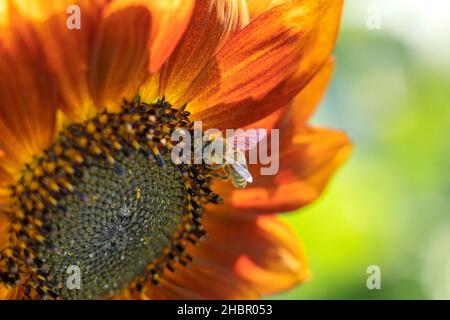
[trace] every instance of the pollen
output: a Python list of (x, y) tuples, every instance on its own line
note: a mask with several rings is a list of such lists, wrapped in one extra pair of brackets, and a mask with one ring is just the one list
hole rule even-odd
[[(104, 112), (84, 123), (72, 125), (62, 130), (52, 146), (26, 166), (19, 181), (11, 187), (14, 202), (8, 209), (12, 222), (9, 232), (9, 246), (0, 253), (0, 278), (7, 285), (19, 285), (23, 290), (24, 299), (98, 299), (125, 291), (131, 294), (139, 294), (149, 283), (157, 285), (166, 272), (175, 272), (175, 265), (187, 265), (192, 259), (186, 249), (188, 244), (197, 244), (205, 234), (202, 224), (203, 206), (208, 203), (219, 203), (223, 200), (209, 189), (213, 175), (209, 167), (201, 165), (175, 164), (171, 161), (171, 134), (178, 128), (192, 130), (193, 125), (184, 107), (177, 109), (163, 99), (151, 104), (145, 104), (138, 99), (133, 102), (124, 101), (121, 113)], [(74, 276), (78, 276), (79, 286), (71, 286)], [(73, 274), (70, 270), (79, 270), (79, 274)]]

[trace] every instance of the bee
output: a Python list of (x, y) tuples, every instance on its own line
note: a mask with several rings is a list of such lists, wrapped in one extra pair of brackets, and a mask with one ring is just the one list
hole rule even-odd
[[(205, 148), (212, 142), (221, 143), (223, 147), (223, 153), (215, 153), (213, 152), (203, 156), (205, 162), (209, 163), (211, 168), (215, 171), (212, 175), (226, 181), (231, 181), (234, 187), (238, 189), (242, 189), (246, 187), (248, 183), (253, 183), (253, 178), (249, 170), (245, 152), (255, 147), (261, 139), (265, 137), (265, 130), (259, 130), (254, 134), (247, 136), (240, 131), (237, 131), (234, 136), (224, 139), (221, 134), (217, 135), (212, 134), (207, 137), (207, 142)], [(220, 169), (221, 173), (218, 172)]]
[(251, 174), (248, 169), (247, 162), (245, 154), (242, 150), (235, 148), (230, 156), (227, 152), (224, 157), (225, 161), (223, 169), (227, 176), (231, 181), (234, 187), (238, 189), (242, 189), (246, 187), (248, 183), (253, 183), (253, 178)]

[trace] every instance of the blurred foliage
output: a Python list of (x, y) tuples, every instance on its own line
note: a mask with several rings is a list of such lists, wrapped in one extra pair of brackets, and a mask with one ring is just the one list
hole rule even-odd
[[(352, 28), (343, 28), (336, 49), (337, 69), (328, 94), (313, 123), (345, 130), (353, 140), (355, 149), (350, 161), (339, 171), (320, 200), (296, 213), (285, 216), (303, 239), (313, 276), (309, 282), (277, 297), (283, 299), (415, 299), (450, 298), (450, 169), (450, 150), (448, 141), (450, 122), (450, 75), (443, 69), (435, 68), (398, 38), (386, 32)], [(382, 273), (382, 290), (368, 290), (366, 286), (368, 265), (380, 265)]]

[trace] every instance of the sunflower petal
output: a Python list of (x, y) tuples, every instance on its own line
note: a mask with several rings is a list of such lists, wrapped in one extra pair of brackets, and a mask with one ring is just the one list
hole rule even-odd
[(282, 138), (282, 144), (279, 157), (279, 172), (275, 175), (261, 175), (260, 171), (261, 165), (253, 165), (249, 167), (255, 182), (249, 185), (245, 189), (239, 190), (232, 188), (229, 183), (219, 182), (215, 187), (215, 191), (227, 200), (223, 205), (209, 207), (213, 212), (226, 214), (231, 212), (252, 214), (257, 213), (286, 212), (295, 210), (308, 204), (316, 199), (321, 194), (330, 178), (336, 170), (349, 156), (351, 149), (351, 144), (344, 132), (320, 128), (302, 127), (287, 141), (288, 137)]
[(281, 127), (290, 128), (294, 128), (299, 126), (304, 122), (310, 119), (316, 109), (319, 105), (321, 100), (322, 99), (331, 80), (333, 72), (335, 68), (335, 63), (334, 58), (330, 58), (303, 90), (296, 96), (290, 104), (286, 114), (283, 119), (292, 121), (290, 124), (280, 124)]
[[(149, 70), (151, 74), (157, 72), (170, 56), (185, 32), (189, 24), (192, 14), (195, 2), (194, 0), (160, 0), (156, 1), (150, 0), (115, 0), (111, 6), (116, 10), (120, 10), (132, 6), (143, 6), (150, 12), (152, 21), (151, 34), (145, 43), (149, 45)], [(138, 25), (141, 23), (135, 23)]]
[(68, 5), (64, 0), (6, 0), (14, 9), (20, 16), (25, 18), (29, 21), (36, 23), (42, 22), (46, 20), (51, 16), (59, 12), (62, 12), (66, 10)]
[(202, 119), (206, 127), (230, 128), (243, 127), (264, 117), (285, 105), (306, 86), (328, 60), (335, 42), (340, 19), (342, 0), (324, 1), (311, 1), (292, 1), (272, 9), (252, 22), (222, 48), (189, 89), (186, 101), (190, 101), (190, 108), (193, 118)]
[[(37, 24), (38, 34), (44, 45), (44, 49), (58, 82), (62, 101), (61, 108), (72, 121), (80, 121), (84, 120), (89, 116), (92, 105), (87, 79), (88, 63), (92, 46), (92, 42), (102, 10), (106, 3), (106, 0), (86, 0), (78, 1), (77, 5), (79, 9), (80, 29), (69, 29), (67, 26), (68, 16), (68, 12), (73, 15), (78, 13), (70, 8), (74, 1), (64, 0), (63, 1), (53, 2), (47, 6), (47, 11), (48, 17), (41, 23)], [(38, 1), (34, 0), (34, 2), (43, 2), (42, 0)]]
[(232, 268), (237, 275), (261, 294), (272, 294), (286, 290), (306, 280), (309, 274), (304, 253), (297, 236), (289, 226), (272, 215), (254, 217), (234, 215), (208, 215), (205, 219), (205, 227), (209, 235), (205, 242), (198, 250), (197, 259), (206, 259), (227, 268)]
[[(10, 201), (10, 193), (9, 184), (13, 182), (13, 178), (1, 165), (0, 167), (0, 211), (3, 206), (7, 205)], [(0, 160), (2, 156), (1, 153), (1, 149), (0, 151)]]
[(0, 300), (10, 300), (10, 289), (6, 287), (0, 283)]
[(187, 267), (181, 267), (177, 269), (175, 273), (167, 273), (162, 277), (160, 285), (157, 287), (149, 284), (146, 295), (150, 299), (194, 300), (238, 300), (258, 299), (259, 296), (255, 289), (233, 272), (233, 270), (204, 259), (193, 258), (196, 259)]
[(35, 30), (20, 17), (15, 17), (8, 33), (3, 35), (0, 41), (0, 148), (5, 154), (0, 160), (0, 164), (10, 172), (17, 170), (26, 162), (30, 161), (36, 154), (40, 152), (50, 144), (53, 138), (55, 126), (55, 112), (58, 101), (55, 83), (41, 45), (37, 39)]
[(10, 14), (9, 3), (6, 1), (0, 1), (0, 30), (9, 26), (10, 22)]
[(22, 297), (21, 292), (21, 290), (17, 287), (13, 288), (7, 287), (0, 283), (0, 300), (18, 300)]
[(290, 226), (273, 216), (259, 216), (256, 221), (256, 230), (258, 237), (253, 240), (253, 247), (248, 249), (248, 254), (240, 256), (235, 265), (236, 272), (242, 277), (255, 286), (261, 294), (269, 295), (288, 290), (301, 283), (305, 282), (309, 277), (309, 273), (306, 256), (297, 235)]
[(159, 1), (151, 1), (154, 22), (152, 25), (152, 34), (150, 54), (150, 72), (153, 73), (159, 70), (160, 68), (170, 56), (187, 28), (189, 24), (194, 6), (194, 0), (161, 0)]
[(106, 108), (112, 111), (117, 111), (123, 98), (130, 99), (137, 93), (140, 86), (147, 76), (148, 57), (149, 53), (148, 43), (150, 36), (152, 19), (147, 6), (137, 5), (120, 6), (114, 2), (106, 8), (95, 39), (89, 72), (89, 85), (96, 107), (100, 109)]
[(8, 242), (8, 228), (11, 222), (8, 216), (4, 213), (0, 211), (0, 250), (3, 250), (6, 246)]
[[(295, 128), (303, 126), (306, 121), (310, 119), (315, 110), (319, 106), (320, 102), (324, 95), (332, 77), (335, 66), (334, 58), (330, 58), (328, 61), (319, 71), (303, 90), (284, 106), (262, 119), (247, 126), (246, 129), (255, 128), (263, 128), (269, 130), (277, 128), (282, 128), (282, 132), (286, 135), (292, 134), (292, 132)], [(279, 99), (282, 100), (283, 94), (279, 95)], [(268, 105), (270, 100), (266, 99)]]
[(186, 90), (189, 85), (198, 75), (209, 60), (226, 40), (244, 27), (248, 22), (248, 14), (246, 5), (244, 0), (198, 0), (196, 2), (191, 22), (183, 38), (167, 63), (162, 69), (161, 80), (161, 93), (170, 101), (176, 101)]
[(248, 9), (249, 9), (250, 16), (252, 20), (257, 17), (264, 13), (270, 9), (278, 5), (285, 3), (290, 0), (247, 0)]

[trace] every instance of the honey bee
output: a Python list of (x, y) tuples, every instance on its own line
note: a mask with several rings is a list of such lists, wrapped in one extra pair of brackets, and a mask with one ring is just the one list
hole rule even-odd
[(233, 151), (232, 156), (226, 153), (224, 157), (225, 161), (223, 169), (227, 176), (231, 181), (234, 187), (238, 189), (242, 189), (246, 187), (248, 183), (253, 183), (253, 178), (251, 174), (248, 169), (247, 162), (245, 154), (242, 150), (235, 148)]
[[(210, 153), (206, 155), (203, 155), (205, 162), (209, 163), (211, 168), (216, 171), (212, 175), (226, 181), (231, 181), (234, 187), (238, 189), (242, 189), (246, 187), (248, 183), (253, 183), (253, 178), (248, 168), (248, 166), (245, 151), (252, 149), (265, 135), (260, 129), (255, 135), (243, 136), (241, 132), (237, 133), (233, 137), (225, 139), (220, 135), (210, 135), (206, 140), (208, 141), (205, 146), (206, 147), (214, 141), (222, 143), (223, 147), (223, 153)], [(221, 169), (221, 173), (217, 172)]]

